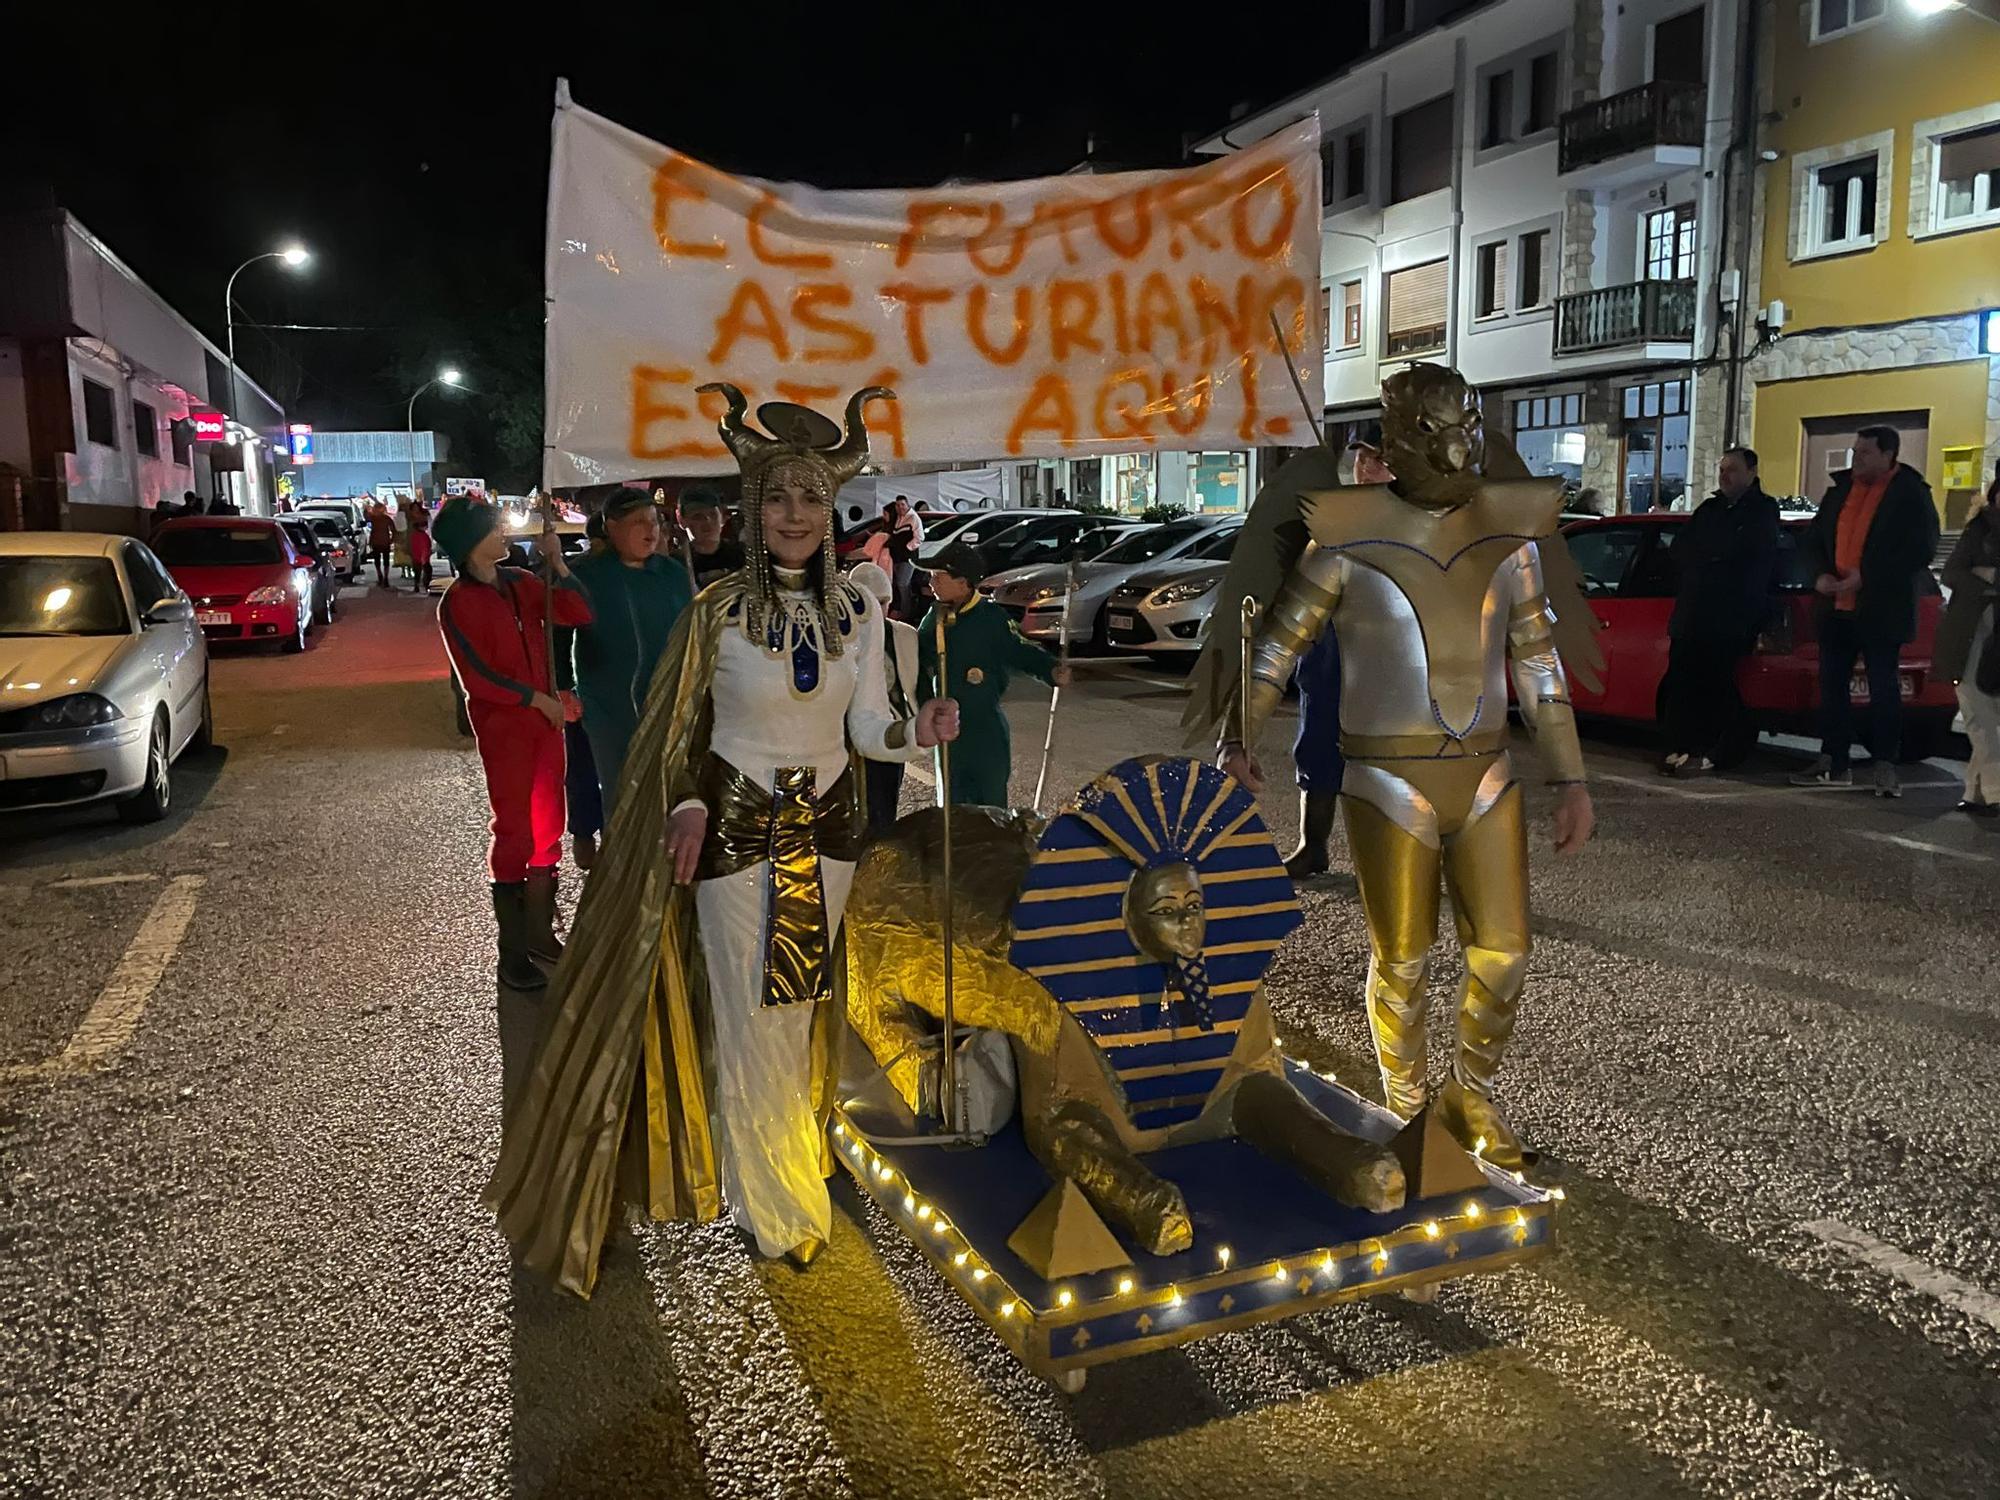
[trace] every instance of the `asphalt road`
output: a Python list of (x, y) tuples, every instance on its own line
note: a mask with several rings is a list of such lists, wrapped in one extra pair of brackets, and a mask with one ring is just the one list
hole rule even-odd
[[(157, 828), (128, 830), (100, 812), (8, 817), (0, 831), (0, 1495), (13, 1496), (1270, 1496), (1992, 1496), (2000, 1491), (2000, 1106), (2000, 836), (1956, 818), (1948, 767), (1916, 767), (1902, 803), (1781, 788), (1795, 757), (1767, 749), (1739, 779), (1662, 785), (1635, 738), (1592, 736), (1600, 837), (1575, 859), (1537, 855), (1538, 949), (1503, 1092), (1514, 1119), (1569, 1190), (1561, 1247), (1533, 1268), (1447, 1287), (1431, 1304), (1381, 1298), (1099, 1369), (1073, 1398), (1024, 1373), (890, 1228), (842, 1187), (832, 1250), (807, 1272), (756, 1262), (729, 1228), (642, 1225), (615, 1238), (597, 1298), (585, 1305), (518, 1275), (476, 1195), (495, 1150), (504, 1078), (533, 1035), (533, 1004), (495, 999), (482, 868), (484, 808), (475, 758), (454, 731), (435, 631), (423, 603), (357, 593), (343, 619), (304, 657), (227, 656), (214, 666), (220, 750), (180, 768), (178, 810)], [(1309, 920), (1281, 954), (1270, 986), (1287, 1044), (1359, 1086), (1372, 1086), (1359, 1004), (1366, 940), (1344, 868), (1304, 896)], [(1176, 679), (1146, 666), (1089, 666), (1066, 706), (1054, 784), (1065, 792), (1126, 753), (1175, 745)], [(1029, 794), (1043, 711), (1018, 696), (1016, 797)], [(1270, 820), (1288, 842), (1292, 809), (1270, 797)]]

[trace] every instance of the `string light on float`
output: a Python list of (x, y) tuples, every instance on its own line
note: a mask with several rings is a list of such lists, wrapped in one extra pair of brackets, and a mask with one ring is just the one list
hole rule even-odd
[(1232, 1250), (1228, 1245), (1223, 1245), (1217, 1248), (1217, 1260), (1222, 1269), (1227, 1270), (1231, 1262)]
[(1135, 1280), (1130, 1276), (1124, 1276), (1119, 1279), (1117, 1290), (1120, 1295), (1129, 1295), (1135, 1290)]
[(1058, 1292), (1056, 1300), (1059, 1308), (1066, 1309), (1072, 1305), (1074, 1298), (1072, 1291), (1066, 1287)]
[(1288, 1272), (1282, 1261), (1274, 1264), (1273, 1274), (1270, 1279), (1275, 1282), (1282, 1283), (1288, 1279)]

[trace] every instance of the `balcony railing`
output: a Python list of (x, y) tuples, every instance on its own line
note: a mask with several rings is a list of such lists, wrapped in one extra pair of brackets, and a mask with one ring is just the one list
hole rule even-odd
[(1705, 91), (1700, 85), (1658, 80), (1569, 110), (1559, 118), (1559, 174), (1656, 146), (1701, 146), (1705, 119)]
[(1650, 342), (1687, 342), (1693, 338), (1697, 288), (1692, 280), (1643, 281), (1589, 291), (1557, 299), (1554, 354), (1564, 355)]

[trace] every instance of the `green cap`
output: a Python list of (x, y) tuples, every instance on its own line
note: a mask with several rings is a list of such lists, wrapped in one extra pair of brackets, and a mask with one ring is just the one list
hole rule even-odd
[(457, 567), (483, 539), (499, 527), (501, 517), (498, 508), (488, 503), (461, 495), (448, 498), (432, 520), (431, 531), (435, 540)]

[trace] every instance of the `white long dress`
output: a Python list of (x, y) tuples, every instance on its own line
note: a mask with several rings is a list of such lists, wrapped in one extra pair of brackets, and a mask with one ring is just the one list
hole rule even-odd
[[(777, 1257), (811, 1239), (828, 1240), (832, 1213), (824, 1180), (811, 1068), (812, 1004), (764, 1005), (769, 862), (730, 875), (701, 880), (694, 895), (712, 1012), (714, 1107), (721, 1184), (737, 1225), (754, 1235), (762, 1255)], [(850, 746), (869, 758), (896, 761), (918, 757), (913, 725), (893, 714), (888, 700), (878, 605), (844, 583), (854, 627), (837, 658), (819, 649), (817, 615), (807, 594), (783, 592), (778, 596), (790, 613), (786, 650), (776, 655), (748, 641), (739, 623), (724, 627), (713, 676), (711, 750), (754, 782), (772, 790), (780, 768), (812, 768), (814, 796), (822, 795), (849, 767)], [(822, 858), (819, 867), (831, 956), (852, 879), (853, 863)], [(887, 741), (899, 724), (901, 744), (892, 748)]]

